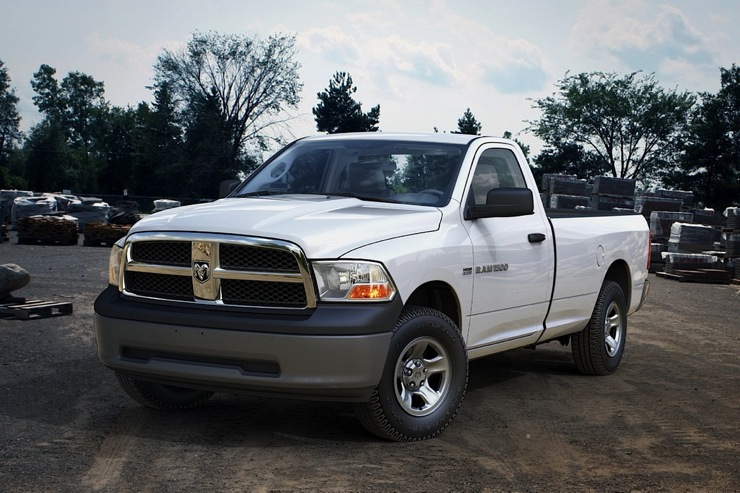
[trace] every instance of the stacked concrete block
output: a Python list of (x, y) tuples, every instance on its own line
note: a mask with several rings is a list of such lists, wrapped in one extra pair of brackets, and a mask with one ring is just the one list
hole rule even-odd
[(550, 207), (554, 209), (567, 209), (588, 208), (590, 203), (589, 197), (583, 196), (559, 194), (553, 194), (550, 199)]
[(668, 251), (675, 253), (683, 252), (694, 253), (704, 252), (713, 250), (715, 246), (715, 229), (709, 226), (698, 224), (693, 224), (674, 222), (671, 227), (671, 233), (668, 242)]
[(543, 176), (542, 187), (546, 196), (544, 200), (545, 205), (551, 208), (560, 209), (568, 209), (585, 208), (589, 206), (589, 198), (592, 185), (585, 180), (579, 179), (574, 175), (563, 175), (547, 174)]
[(634, 211), (635, 205), (635, 180), (629, 179), (604, 176), (596, 176), (594, 180), (590, 203), (592, 209), (599, 210), (629, 209)]
[(693, 214), (689, 212), (655, 211), (653, 211), (649, 217), (650, 232), (653, 240), (659, 242), (668, 240), (671, 233), (671, 227), (675, 222), (684, 223), (693, 223)]
[(729, 267), (731, 267), (734, 278), (740, 278), (740, 271), (737, 269), (738, 259), (740, 259), (740, 207), (731, 207), (726, 210), (724, 214), (727, 219), (726, 226), (723, 231), (725, 246), (725, 260)]

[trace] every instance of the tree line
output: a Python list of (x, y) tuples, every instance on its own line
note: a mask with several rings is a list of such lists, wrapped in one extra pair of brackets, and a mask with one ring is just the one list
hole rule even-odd
[[(262, 153), (282, 143), (303, 89), (294, 36), (275, 35), (262, 39), (250, 35), (194, 33), (184, 49), (163, 51), (155, 61), (151, 102), (141, 102), (135, 107), (117, 107), (106, 101), (104, 83), (76, 70), (59, 79), (54, 68), (43, 64), (32, 77), (33, 101), (43, 119), (25, 135), (20, 131), (19, 101), (5, 65), (0, 59), (0, 187), (48, 191), (68, 190), (120, 195), (125, 188), (132, 195), (215, 199), (220, 181), (246, 175), (260, 163)], [(596, 72), (564, 75), (551, 96), (530, 101), (541, 116), (523, 129), (545, 142), (541, 153), (528, 157), (536, 177), (546, 173), (572, 174), (582, 178), (604, 175), (636, 179), (646, 188), (657, 186), (693, 191), (699, 203), (716, 209), (738, 204), (740, 193), (740, 69), (734, 63), (731, 68), (720, 68), (721, 89), (715, 94), (664, 89), (652, 75)], [(312, 111), (318, 133), (371, 132), (380, 131), (380, 104), (365, 112), (354, 96), (357, 90), (349, 73), (335, 72)], [(483, 126), (467, 107), (452, 132), (481, 135)], [(515, 139), (528, 155), (530, 148)]]

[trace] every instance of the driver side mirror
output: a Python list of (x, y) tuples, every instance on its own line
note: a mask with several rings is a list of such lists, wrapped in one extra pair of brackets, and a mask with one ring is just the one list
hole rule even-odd
[(485, 205), (470, 205), (466, 207), (464, 214), (465, 220), (472, 220), (481, 218), (496, 217), (513, 217), (526, 215), (530, 215), (534, 213), (534, 203), (532, 191), (527, 188), (496, 188), (488, 191)]

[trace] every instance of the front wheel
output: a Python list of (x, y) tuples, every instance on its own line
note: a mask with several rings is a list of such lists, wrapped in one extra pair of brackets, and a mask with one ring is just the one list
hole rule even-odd
[(625, 296), (618, 283), (606, 280), (601, 289), (588, 326), (582, 331), (571, 336), (572, 353), (577, 367), (580, 372), (590, 375), (607, 375), (613, 373), (619, 365), (624, 351), (627, 332), (627, 316)]
[(372, 433), (382, 438), (398, 441), (413, 441), (436, 437), (451, 423), (461, 404), (466, 390), (468, 375), (468, 362), (464, 341), (455, 323), (441, 312), (427, 308), (416, 307), (404, 310), (395, 327), (389, 352), (382, 377), (369, 402), (355, 405), (356, 414), (364, 426)]
[(135, 401), (145, 406), (160, 410), (183, 410), (192, 408), (201, 404), (210, 398), (213, 394), (213, 392), (155, 383), (136, 379), (116, 372), (119, 383), (126, 393)]

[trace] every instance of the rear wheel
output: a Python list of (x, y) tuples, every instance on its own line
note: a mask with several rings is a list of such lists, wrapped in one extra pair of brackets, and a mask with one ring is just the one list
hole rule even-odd
[(590, 375), (607, 375), (613, 373), (619, 365), (624, 351), (627, 332), (627, 316), (625, 296), (618, 283), (611, 281), (607, 281), (603, 284), (588, 326), (582, 331), (571, 336), (572, 353), (577, 367), (580, 372)]
[(461, 404), (466, 390), (468, 375), (468, 362), (464, 342), (455, 323), (439, 311), (427, 308), (416, 307), (405, 310), (396, 325), (383, 375), (369, 402), (355, 405), (356, 414), (364, 426), (372, 433), (382, 438), (398, 441), (412, 441), (436, 437), (451, 423)]
[(201, 404), (210, 398), (213, 394), (213, 392), (155, 383), (140, 380), (116, 373), (117, 378), (121, 386), (128, 395), (137, 402), (143, 405), (160, 410), (183, 410), (192, 408)]

